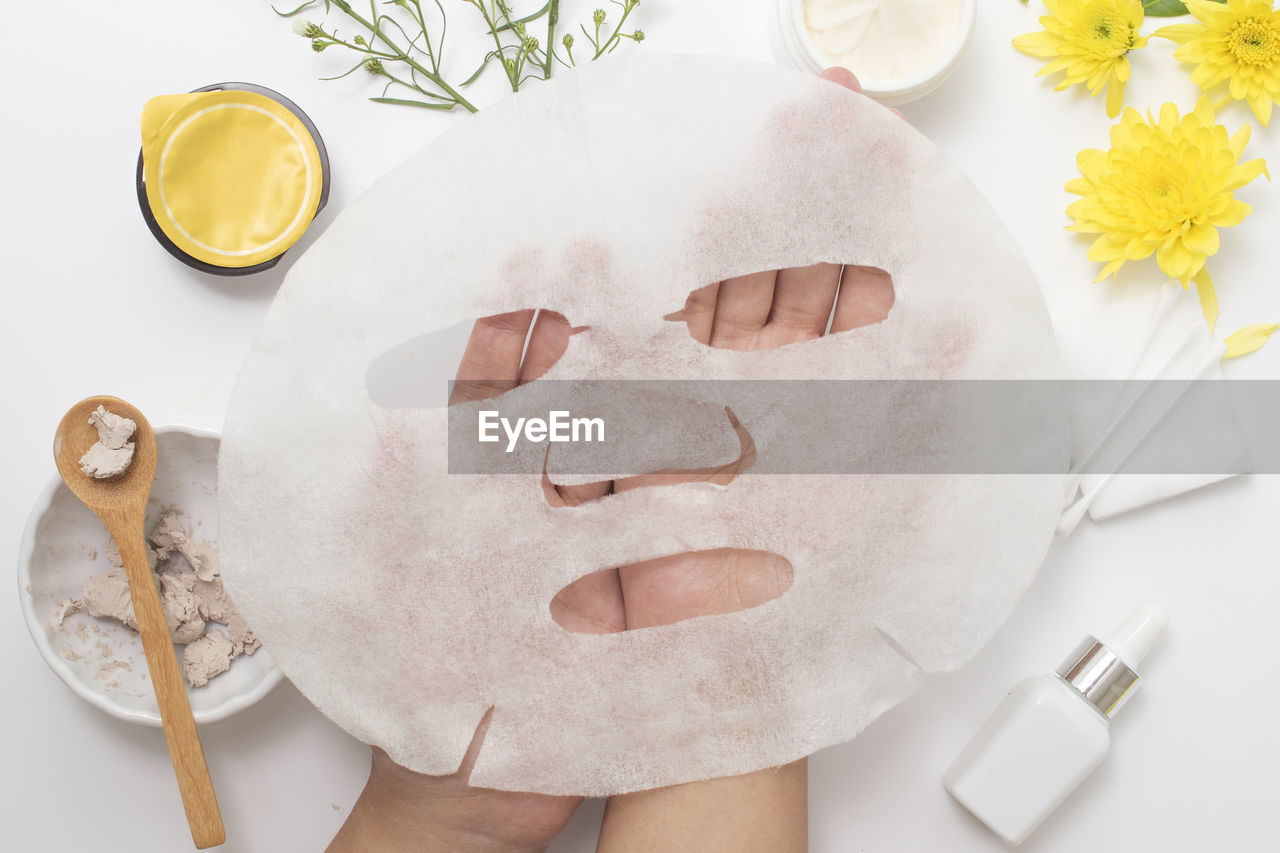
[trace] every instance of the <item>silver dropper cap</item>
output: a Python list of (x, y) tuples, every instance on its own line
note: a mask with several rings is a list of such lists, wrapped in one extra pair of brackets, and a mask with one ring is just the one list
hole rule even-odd
[(1125, 703), (1138, 683), (1139, 677), (1133, 668), (1138, 665), (1165, 630), (1168, 620), (1162, 608), (1149, 604), (1137, 608), (1102, 642), (1092, 636), (1086, 638), (1055, 672), (1100, 712), (1109, 717)]

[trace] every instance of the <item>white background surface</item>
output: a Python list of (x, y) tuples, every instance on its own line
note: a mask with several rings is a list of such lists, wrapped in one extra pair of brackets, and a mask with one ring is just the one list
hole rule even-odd
[[(182, 422), (218, 430), (236, 372), (296, 248), (275, 271), (247, 279), (221, 279), (189, 271), (158, 248), (137, 212), (133, 186), (138, 111), (148, 97), (230, 79), (257, 82), (288, 94), (310, 114), (324, 136), (335, 170), (330, 203), (302, 244), (314, 239), (345, 204), (398, 162), (466, 116), (376, 106), (360, 98), (377, 93), (363, 75), (325, 84), (316, 78), (341, 69), (334, 51), (319, 57), (259, 0), (184, 2), (120, 0), (89, 5), (27, 3), (7, 10), (0, 161), (0, 244), (4, 284), (0, 331), (8, 409), (3, 418), (6, 482), (0, 525), (0, 551), (15, 555), (28, 508), (54, 469), (48, 448), (58, 418), (73, 402), (92, 393), (116, 393), (141, 407), (155, 424)], [(1172, 632), (1144, 666), (1144, 688), (1116, 721), (1112, 756), (1025, 846), (1028, 851), (1244, 851), (1274, 849), (1280, 782), (1277, 541), (1280, 479), (1241, 478), (1099, 525), (1086, 521), (1070, 540), (1058, 542), (1020, 608), (979, 657), (956, 674), (928, 679), (924, 690), (853, 741), (811, 759), (811, 837), (814, 851), (992, 851), (1003, 847), (948, 797), (939, 782), (941, 771), (1016, 679), (1053, 668), (1085, 633), (1106, 631), (1136, 603), (1158, 601), (1172, 614)], [(906, 108), (907, 117), (946, 150), (985, 191), (1036, 267), (1052, 311), (1067, 313), (1160, 281), (1150, 266), (1123, 276), (1122, 284), (1090, 285), (1097, 269), (1084, 258), (1087, 242), (1062, 230), (1076, 150), (1107, 144), (1103, 103), (1033, 78), (1038, 64), (1009, 47), (1012, 35), (1033, 29), (1038, 8), (1009, 0), (980, 0), (978, 34), (957, 74), (938, 92)], [(0, 648), (7, 683), (0, 699), (5, 850), (177, 851), (190, 843), (161, 733), (110, 718), (77, 699), (40, 662), (12, 598), (0, 612)], [(324, 719), (286, 682), (256, 707), (201, 731), (228, 830), (227, 851), (319, 851), (341, 823), (363, 784), (368, 751)], [(1223, 237), (1223, 255), (1212, 264), (1223, 307), (1220, 332), (1280, 317), (1274, 260), (1280, 224), (1280, 189), (1260, 180), (1239, 193), (1257, 212)], [(769, 60), (773, 7), (766, 2), (646, 0), (636, 15), (650, 38), (638, 50), (724, 54)], [(1165, 42), (1136, 53), (1127, 104), (1193, 106), (1194, 90)], [(601, 806), (589, 802), (553, 848), (556, 853), (591, 851)], [(1280, 372), (1280, 349), (1273, 347), (1227, 367), (1230, 377), (1275, 378)], [(1248, 153), (1280, 163), (1280, 128), (1256, 128)], [(1233, 105), (1220, 115), (1230, 129), (1253, 119), (1246, 109)]]

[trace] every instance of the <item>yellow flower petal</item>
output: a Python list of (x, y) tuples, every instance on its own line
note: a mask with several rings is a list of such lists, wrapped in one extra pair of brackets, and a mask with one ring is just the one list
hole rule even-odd
[(1194, 278), (1197, 288), (1200, 305), (1210, 333), (1213, 334), (1219, 314), (1219, 306), (1215, 287), (1207, 269), (1203, 267)]
[(1165, 274), (1185, 285), (1190, 278), (1195, 260), (1195, 256), (1183, 246), (1181, 242), (1175, 239), (1161, 246), (1156, 252), (1156, 262)]
[(1269, 180), (1264, 159), (1255, 159), (1234, 168), (1228, 180), (1223, 184), (1222, 189), (1226, 191), (1231, 191), (1242, 187), (1251, 182), (1261, 174), (1266, 174)]
[[(1078, 195), (1088, 195), (1092, 190), (1094, 185), (1085, 178), (1077, 178), (1069, 181), (1064, 185), (1064, 189), (1068, 192)], [(1068, 213), (1070, 216), (1070, 209)]]
[[(1130, 64), (1126, 58), (1122, 58), (1115, 64), (1114, 79), (1123, 85), (1129, 80), (1131, 71)], [(1118, 112), (1118, 110), (1110, 116), (1114, 118)]]
[(1168, 39), (1180, 43), (1187, 41), (1196, 35), (1202, 30), (1202, 26), (1185, 24), (1183, 25), (1169, 25), (1161, 28), (1152, 33), (1152, 37)]
[[(1206, 96), (1201, 96), (1198, 100), (1192, 113), (1204, 126), (1210, 126), (1214, 123), (1215, 112), (1212, 100)], [(1165, 107), (1172, 107), (1172, 104), (1166, 104)]]
[(1095, 283), (1103, 281), (1104, 279), (1117, 273), (1126, 261), (1123, 257), (1108, 264), (1101, 272), (1095, 280)]
[(1216, 228), (1210, 224), (1194, 224), (1182, 237), (1183, 246), (1192, 253), (1206, 257), (1214, 254), (1218, 251), (1220, 244), (1219, 236)]
[(1251, 206), (1243, 202), (1233, 201), (1224, 213), (1214, 219), (1214, 224), (1219, 227), (1230, 227), (1238, 224), (1252, 212)]
[(1266, 344), (1273, 332), (1280, 328), (1280, 324), (1255, 324), (1243, 328), (1228, 336), (1225, 340), (1227, 349), (1223, 356), (1223, 360), (1239, 357), (1254, 352)]
[(1044, 66), (1036, 72), (1036, 77), (1045, 76), (1056, 73), (1065, 69), (1070, 65), (1072, 60), (1068, 58), (1058, 58)]
[(1046, 32), (1041, 31), (1017, 36), (1012, 41), (1013, 46), (1020, 51), (1036, 58), (1049, 58), (1057, 55), (1058, 39)]
[(1251, 129), (1249, 125), (1245, 123), (1230, 139), (1228, 146), (1235, 155), (1236, 160), (1242, 156), (1245, 148), (1251, 136)]
[(1250, 106), (1262, 125), (1268, 126), (1272, 110), (1273, 102), (1272, 98), (1262, 91), (1249, 99)]
[(1108, 87), (1106, 99), (1106, 109), (1108, 117), (1114, 118), (1119, 114), (1123, 104), (1124, 82), (1118, 76), (1113, 79)]
[(1190, 12), (1199, 20), (1205, 22), (1212, 22), (1218, 9), (1215, 3), (1210, 0), (1185, 0), (1185, 4)]

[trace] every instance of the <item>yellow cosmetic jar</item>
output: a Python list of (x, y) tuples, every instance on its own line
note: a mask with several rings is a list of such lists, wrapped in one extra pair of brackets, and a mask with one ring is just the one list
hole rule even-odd
[(137, 164), (137, 197), (142, 214), (155, 239), (175, 257), (197, 270), (220, 275), (244, 275), (272, 268), (305, 231), (328, 200), (330, 173), (327, 151), (314, 124), (294, 103), (271, 89), (244, 83), (220, 83), (184, 94), (159, 96), (148, 101), (141, 116), (142, 145)]

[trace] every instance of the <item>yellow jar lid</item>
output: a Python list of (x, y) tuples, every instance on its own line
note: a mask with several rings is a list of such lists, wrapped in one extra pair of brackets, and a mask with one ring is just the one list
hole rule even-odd
[(226, 268), (251, 267), (278, 257), (299, 239), (313, 219), (321, 201), (324, 172), (321, 154), (308, 127), (288, 107), (265, 95), (250, 91), (228, 89), (151, 98), (141, 116), (143, 173), (147, 203), (158, 227), (180, 252), (203, 263)]

